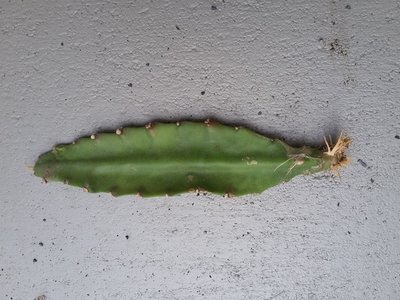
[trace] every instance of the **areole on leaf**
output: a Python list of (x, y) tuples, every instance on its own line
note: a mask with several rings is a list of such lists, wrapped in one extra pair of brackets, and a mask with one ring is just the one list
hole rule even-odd
[(89, 192), (108, 192), (115, 196), (131, 194), (145, 196), (174, 195), (192, 191), (204, 191), (228, 196), (258, 193), (301, 174), (310, 174), (322, 171), (335, 170), (347, 163), (345, 151), (350, 143), (350, 138), (341, 135), (335, 145), (326, 141), (326, 149), (305, 146), (296, 148), (288, 145), (282, 141), (265, 137), (246, 128), (228, 126), (207, 120), (203, 123), (186, 121), (182, 122), (148, 124), (143, 127), (118, 128), (115, 133), (99, 133), (88, 137), (84, 137), (71, 144), (55, 146), (53, 150), (41, 155), (34, 166), (34, 174), (47, 181), (54, 180), (80, 187)]

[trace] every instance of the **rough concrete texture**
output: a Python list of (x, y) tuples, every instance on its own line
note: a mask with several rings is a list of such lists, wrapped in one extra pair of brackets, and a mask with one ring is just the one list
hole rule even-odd
[[(254, 0), (196, 1), (25, 1), (0, 1), (0, 156), (0, 299), (33, 299), (41, 296), (52, 299), (400, 299), (400, 199), (399, 195), (400, 117), (400, 5), (399, 1), (258, 1)], [(293, 143), (322, 144), (323, 136), (344, 130), (354, 139), (350, 151), (353, 163), (341, 171), (341, 179), (323, 175), (301, 177), (260, 194), (230, 199), (211, 195), (195, 197), (192, 193), (178, 197), (142, 199), (132, 196), (114, 198), (106, 194), (87, 194), (76, 188), (56, 183), (44, 184), (26, 167), (33, 165), (37, 156), (57, 143), (70, 142), (83, 135), (128, 124), (142, 124), (154, 120), (202, 119), (212, 117), (230, 124), (244, 124), (259, 132), (282, 137)]]

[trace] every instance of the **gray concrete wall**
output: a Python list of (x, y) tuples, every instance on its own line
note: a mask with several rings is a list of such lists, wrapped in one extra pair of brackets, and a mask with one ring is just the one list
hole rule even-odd
[[(2, 0), (0, 6), (0, 299), (33, 299), (42, 295), (52, 299), (400, 299), (400, 199), (399, 195), (400, 117), (399, 99), (400, 89), (400, 1), (234, 1), (10, 1)], [(141, 199), (132, 196), (113, 198), (105, 194), (86, 194), (79, 189), (55, 183), (45, 185), (29, 171), (37, 156), (57, 143), (70, 142), (80, 136), (130, 123), (141, 124), (154, 120), (203, 119), (213, 117), (231, 124), (244, 124), (262, 133), (281, 136), (293, 143), (321, 144), (325, 135), (344, 130), (354, 139), (350, 151), (353, 163), (341, 171), (341, 179), (320, 175), (298, 178), (257, 195), (228, 199), (211, 195), (197, 197), (191, 194), (178, 197)]]

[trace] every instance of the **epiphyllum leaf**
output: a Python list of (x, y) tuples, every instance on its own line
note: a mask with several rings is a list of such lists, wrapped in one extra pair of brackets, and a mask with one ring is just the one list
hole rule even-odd
[(197, 122), (157, 123), (139, 127), (117, 129), (116, 133), (103, 133), (81, 138), (72, 144), (58, 145), (52, 150), (40, 156), (34, 167), (34, 173), (46, 181), (54, 180), (81, 187), (88, 192), (109, 192), (114, 195), (137, 194), (144, 196), (173, 195), (190, 191), (201, 190), (224, 195), (240, 195), (261, 192), (268, 188), (290, 179), (300, 174), (309, 174), (334, 169), (346, 163), (345, 150), (351, 141), (342, 135), (334, 146), (326, 143), (326, 150), (306, 146), (298, 148), (291, 147), (279, 140), (265, 137), (243, 127), (233, 127), (207, 121), (203, 123)]

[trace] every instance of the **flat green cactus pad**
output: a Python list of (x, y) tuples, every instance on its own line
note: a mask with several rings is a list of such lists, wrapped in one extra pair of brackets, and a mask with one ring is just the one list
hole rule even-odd
[(139, 127), (119, 129), (114, 133), (102, 133), (82, 138), (71, 144), (57, 146), (51, 151), (40, 156), (34, 167), (34, 174), (47, 181), (54, 180), (81, 187), (88, 192), (109, 192), (115, 195), (135, 194), (145, 196), (174, 195), (190, 191), (205, 191), (225, 195), (240, 195), (252, 193), (258, 193), (300, 174), (309, 174), (333, 168), (345, 162), (344, 150), (349, 144), (348, 138), (341, 138), (334, 148), (324, 151), (320, 149), (309, 147), (293, 148), (278, 140), (265, 137), (245, 128), (228, 126), (207, 121), (203, 122), (157, 123)]

